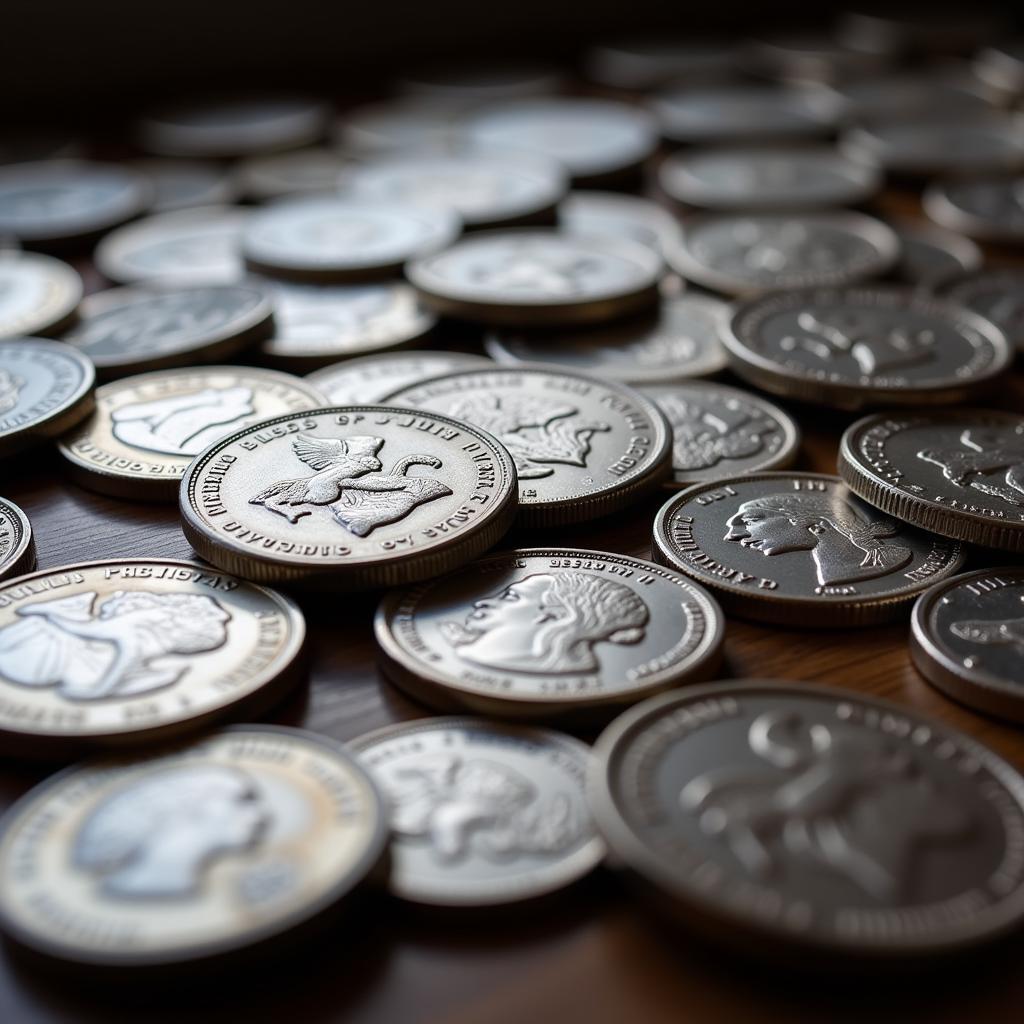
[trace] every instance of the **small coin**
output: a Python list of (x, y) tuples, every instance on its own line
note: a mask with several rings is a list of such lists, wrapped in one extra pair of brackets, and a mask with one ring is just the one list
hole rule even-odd
[(660, 35), (655, 37), (626, 38), (594, 47), (586, 54), (585, 67), (587, 75), (592, 81), (614, 88), (639, 91), (656, 87), (671, 81), (697, 82), (729, 78), (738, 70), (737, 50), (729, 41), (689, 36), (676, 38)]
[(1020, 926), (1024, 911), (1024, 868), (1013, 852), (1024, 821), (1024, 780), (1012, 766), (969, 737), (896, 704), (802, 682), (730, 680), (658, 696), (632, 709), (607, 728), (595, 747), (587, 793), (595, 820), (614, 857), (650, 886), (659, 906), (704, 935), (778, 956), (888, 960), (950, 952), (993, 939)]
[(925, 211), (931, 219), (955, 231), (959, 231), (983, 241), (1010, 244), (1024, 243), (1024, 175), (953, 178), (933, 183), (924, 193), (923, 204)]
[(907, 283), (930, 289), (934, 289), (960, 275), (979, 270), (983, 262), (983, 255), (978, 246), (962, 235), (921, 224), (893, 224), (900, 240), (900, 257), (895, 270), (895, 276)]
[(260, 289), (250, 285), (214, 285), (156, 291), (133, 288), (118, 288), (88, 296), (80, 306), (80, 322), (63, 338), (90, 358), (101, 376), (110, 377), (201, 362), (211, 362), (233, 355), (268, 336), (273, 329), (272, 306)]
[(440, 413), (471, 423), (495, 436), (508, 450), (515, 461), (519, 484), (519, 524), (534, 528), (590, 520), (623, 509), (659, 486), (670, 474), (671, 430), (665, 417), (653, 402), (627, 386), (570, 371), (526, 367), (513, 369), (461, 370), (391, 393), (386, 400), (394, 405)]
[(1002, 331), (991, 322), (961, 307), (905, 287), (865, 287), (836, 290), (796, 291), (765, 296), (739, 305), (723, 340), (731, 356), (734, 371), (755, 385), (774, 394), (851, 409), (867, 406), (956, 403), (988, 389), (1012, 361), (1012, 352)]
[(805, 212), (798, 215), (775, 213), (698, 214), (688, 219), (681, 244), (667, 253), (668, 264), (684, 277), (701, 286), (734, 295), (801, 288), (846, 285), (884, 272), (892, 266), (899, 254), (899, 239), (887, 225), (867, 215), (845, 211)]
[(977, 55), (971, 66), (975, 75), (988, 85), (1004, 93), (1018, 95), (1024, 92), (1024, 40), (1019, 38), (995, 44), (991, 41)]
[(529, 900), (560, 890), (590, 872), (603, 858), (605, 848), (593, 829), (585, 794), (590, 748), (576, 739), (550, 730), (499, 724), (471, 717), (452, 717), (397, 724), (366, 735), (349, 744), (390, 801), (392, 835), (389, 887), (393, 894), (410, 902), (440, 906), (491, 906)]
[(436, 99), (403, 99), (364, 105), (349, 111), (339, 118), (335, 130), (337, 144), (343, 149), (360, 152), (415, 151), (425, 152), (451, 150), (463, 142), (459, 124), (462, 108), (458, 105)]
[(1018, 268), (1007, 267), (976, 271), (948, 283), (943, 294), (948, 300), (962, 305), (988, 319), (1004, 332), (1011, 344), (1016, 346), (1018, 352), (1024, 353), (1024, 271)]
[[(387, 812), (377, 788), (363, 768), (339, 744), (311, 733), (266, 724), (226, 727), (191, 743), (156, 750), (151, 756), (104, 758), (64, 770), (33, 789), (6, 814), (0, 839), (0, 924), (11, 938), (37, 952), (93, 968), (127, 969), (210, 960), (281, 939), (294, 944), (295, 930), (326, 915), (380, 864), (388, 841)], [(71, 921), (90, 922), (90, 927), (68, 927)]]
[(281, 153), (251, 157), (237, 166), (236, 177), (240, 191), (248, 198), (257, 202), (263, 202), (287, 196), (315, 193), (335, 193), (346, 172), (351, 166), (351, 161), (335, 150), (326, 148), (313, 148)]
[(910, 121), (919, 118), (934, 118), (939, 111), (944, 115), (968, 118), (977, 113), (985, 114), (993, 112), (993, 98), (966, 66), (958, 64), (939, 64), (908, 71), (898, 70), (857, 78), (833, 85), (844, 103), (846, 119), (855, 123), (871, 122), (888, 119)]
[(508, 530), (516, 514), (516, 470), (510, 454), (489, 435), (468, 424), (427, 412), (381, 406), (331, 407), (262, 421), (219, 440), (191, 463), (182, 482), (180, 501), (185, 536), (202, 557), (224, 569), (256, 580), (303, 582), (341, 590), (397, 585), (445, 573), (484, 553)]
[(72, 267), (54, 258), (38, 254), (13, 251), (0, 252), (0, 338), (53, 333), (58, 333), (72, 321), (83, 292), (82, 279)]
[(14, 503), (6, 499), (0, 498), (0, 580), (20, 575), (31, 571), (36, 563), (36, 553), (31, 524), (26, 514)]
[(550, 230), (518, 229), (475, 233), (438, 254), (415, 260), (406, 269), (407, 276), (427, 304), (440, 313), (498, 325), (539, 326), (607, 320), (656, 303), (663, 262), (658, 254), (641, 245), (600, 236), (580, 238)]
[(709, 587), (728, 612), (758, 620), (800, 626), (828, 627), (865, 626), (898, 619), (907, 607), (928, 586), (957, 572), (965, 560), (961, 545), (889, 519), (856, 496), (839, 477), (808, 473), (774, 472), (738, 476), (692, 486), (671, 499), (660, 509), (654, 524), (653, 547), (655, 559)]
[(154, 197), (151, 207), (153, 213), (162, 213), (190, 208), (232, 203), (237, 198), (237, 191), (231, 177), (217, 163), (200, 161), (171, 159), (148, 159), (135, 162), (133, 166), (147, 177), (152, 186)]
[(679, 242), (681, 231), (679, 223), (671, 213), (649, 200), (626, 194), (593, 190), (582, 190), (571, 193), (558, 207), (558, 219), (560, 228), (571, 235), (584, 237), (605, 236), (643, 244), (660, 255)]
[(21, 338), (13, 340), (0, 341), (0, 456), (6, 457), (46, 439), (56, 437), (90, 414), (94, 406), (93, 392), (95, 372), (91, 361), (70, 345), (38, 338)]
[(449, 64), (436, 65), (403, 77), (397, 84), (400, 91), (417, 96), (446, 102), (473, 105), (501, 100), (543, 95), (558, 92), (563, 83), (563, 76), (557, 68), (540, 65), (518, 64), (505, 64), (490, 61), (486, 64), (462, 64), (454, 72)]
[(289, 413), (294, 414), (328, 404), (315, 387), (285, 373), (241, 367), (204, 367), (161, 371), (122, 379), (96, 389), (96, 412), (59, 440), (58, 448), (78, 481), (86, 487), (125, 498), (176, 501), (181, 478), (190, 461), (216, 440), (255, 421)]
[(943, 536), (1013, 551), (1024, 551), (1024, 416), (983, 409), (945, 409), (934, 413), (868, 416), (854, 423), (842, 436), (838, 470), (851, 489), (882, 511)]
[(375, 632), (385, 670), (395, 683), (430, 705), (506, 717), (551, 719), (608, 717), (620, 708), (667, 688), (712, 677), (721, 663), (724, 619), (713, 598), (677, 574), (647, 561), (609, 553), (569, 548), (524, 548), (492, 555), (442, 579), (387, 595), (376, 613)]

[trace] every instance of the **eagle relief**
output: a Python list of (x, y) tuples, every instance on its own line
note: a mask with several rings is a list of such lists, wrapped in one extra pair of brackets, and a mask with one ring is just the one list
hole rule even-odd
[(960, 434), (959, 447), (925, 449), (917, 452), (917, 458), (940, 467), (945, 479), (960, 487), (968, 487), (983, 493), (1000, 498), (1013, 505), (1024, 506), (1024, 434), (972, 429), (966, 429)]

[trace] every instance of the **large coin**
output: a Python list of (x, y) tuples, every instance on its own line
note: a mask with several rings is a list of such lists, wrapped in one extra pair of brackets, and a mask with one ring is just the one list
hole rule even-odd
[(630, 505), (661, 484), (670, 473), (671, 427), (656, 405), (629, 387), (557, 368), (518, 368), (487, 370), (461, 370), (390, 394), (386, 400), (395, 405), (442, 413), (490, 432), (507, 448), (515, 461), (519, 484), (519, 523), (533, 527), (579, 522), (603, 516)]
[(1015, 769), (973, 739), (896, 704), (802, 682), (737, 680), (661, 695), (629, 711), (607, 729), (597, 743), (588, 792), (596, 822), (614, 857), (649, 886), (659, 906), (704, 935), (780, 957), (874, 958), (903, 963), (908, 956), (947, 953), (993, 939), (1019, 926), (1024, 915), (1024, 863), (1015, 853), (1024, 822), (1024, 780)]
[(243, 162), (234, 174), (240, 190), (251, 201), (264, 202), (288, 196), (322, 193), (335, 193), (351, 161), (335, 149), (315, 148), (283, 153), (253, 157)]
[(293, 414), (329, 404), (313, 386), (284, 373), (240, 367), (213, 367), (164, 370), (123, 379), (100, 387), (95, 393), (96, 411), (60, 440), (58, 448), (81, 485), (120, 497), (172, 501), (176, 499), (180, 481), (188, 464), (212, 442), (253, 422), (288, 413)]
[(932, 290), (961, 275), (979, 270), (983, 262), (983, 253), (968, 237), (924, 224), (897, 223), (892, 225), (898, 234), (900, 243), (900, 257), (893, 274), (903, 282)]
[(61, 261), (44, 255), (11, 251), (0, 252), (0, 338), (58, 333), (72, 321), (83, 292), (82, 280), (74, 269)]
[(951, 301), (962, 305), (991, 321), (1006, 334), (1008, 341), (1024, 354), (1024, 271), (1019, 267), (1004, 267), (977, 271), (948, 282), (943, 291), (944, 297)]
[(36, 563), (36, 551), (30, 522), (26, 514), (11, 501), (0, 498), (0, 580), (30, 572)]
[(1018, 244), (1024, 242), (1024, 175), (1002, 175), (991, 177), (966, 177), (946, 179), (934, 183), (926, 190), (922, 201), (925, 211), (931, 219), (953, 230), (987, 242)]
[(559, 226), (569, 234), (584, 237), (605, 236), (641, 243), (660, 255), (679, 242), (681, 231), (679, 223), (671, 213), (652, 201), (628, 194), (587, 189), (570, 193), (558, 208)]
[(390, 801), (392, 836), (389, 888), (397, 897), (417, 903), (439, 906), (491, 906), (534, 899), (565, 887), (591, 871), (603, 859), (604, 847), (594, 831), (586, 801), (585, 789), (590, 750), (580, 741), (553, 731), (498, 724), (471, 717), (452, 717), (393, 725), (362, 737), (349, 744)]
[(524, 548), (493, 555), (444, 578), (386, 596), (377, 613), (374, 627), (385, 671), (395, 683), (432, 706), (507, 717), (549, 720), (560, 716), (593, 721), (666, 688), (712, 677), (721, 663), (724, 620), (717, 604), (703, 589), (650, 562), (610, 553), (569, 548)]
[(332, 407), (263, 421), (215, 442), (187, 468), (179, 499), (185, 536), (202, 557), (228, 571), (263, 581), (300, 581), (335, 589), (356, 589), (412, 582), (452, 570), (487, 550), (509, 529), (516, 512), (515, 466), (509, 454), (491, 435), (444, 416), (380, 406)]
[(248, 725), (226, 728), (186, 745), (160, 749), (149, 757), (105, 759), (70, 768), (37, 786), (5, 815), (0, 841), (0, 925), (13, 939), (39, 953), (96, 969), (125, 969), (210, 960), (282, 938), (293, 943), (296, 929), (324, 916), (380, 864), (387, 842), (387, 813), (378, 790), (362, 767), (338, 744), (309, 732), (272, 726)]
[(741, 304), (734, 313), (730, 330), (723, 336), (736, 372), (757, 386), (775, 394), (852, 409), (868, 406), (958, 403), (989, 388), (1012, 361), (1012, 350), (999, 327), (966, 309), (904, 287), (865, 287), (844, 290), (798, 291), (770, 295)]
[(745, 475), (693, 486), (666, 502), (654, 522), (653, 549), (656, 559), (709, 587), (728, 611), (750, 618), (799, 626), (835, 627), (868, 625), (900, 618), (908, 604), (931, 584), (957, 572), (965, 559), (960, 545), (892, 520), (855, 496), (840, 478), (821, 474), (780, 472)]
[(943, 536), (1015, 551), (1024, 551), (1024, 416), (983, 409), (945, 409), (935, 413), (906, 415), (893, 414), (864, 417), (847, 429), (841, 440), (838, 470), (853, 490), (877, 508)]

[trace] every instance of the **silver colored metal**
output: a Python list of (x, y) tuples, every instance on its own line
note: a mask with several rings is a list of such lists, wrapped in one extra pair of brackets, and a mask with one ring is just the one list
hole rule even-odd
[(26, 514), (14, 503), (6, 499), (0, 498), (0, 581), (29, 572), (34, 568), (36, 561), (36, 553), (31, 524)]
[(233, 203), (237, 197), (237, 190), (231, 175), (218, 163), (194, 160), (150, 158), (134, 162), (132, 166), (145, 175), (152, 185), (154, 196), (150, 209), (155, 214), (191, 208)]
[(983, 263), (983, 255), (979, 247), (968, 238), (950, 231), (920, 223), (896, 223), (891, 225), (898, 234), (900, 242), (900, 257), (894, 272), (903, 282), (927, 289), (936, 289), (955, 277), (980, 270)]
[(251, 157), (240, 164), (234, 174), (240, 192), (253, 201), (264, 202), (290, 196), (309, 194), (336, 194), (340, 184), (346, 180), (345, 176), (353, 162), (336, 149), (312, 148), (288, 152)]
[(952, 230), (960, 232), (982, 241), (1014, 245), (1024, 242), (1024, 175), (980, 176), (943, 179), (933, 183), (926, 188), (922, 201), (925, 212), (934, 221)]
[(702, 82), (733, 77), (738, 69), (737, 50), (729, 41), (689, 35), (675, 37), (660, 35), (614, 40), (592, 48), (585, 57), (585, 73), (592, 80), (608, 87), (636, 91), (642, 91), (676, 81)]
[(559, 228), (571, 235), (584, 237), (605, 236), (640, 243), (662, 255), (679, 241), (681, 234), (680, 224), (671, 212), (649, 200), (628, 194), (587, 189), (571, 192), (560, 204), (558, 210)]
[(1020, 353), (1024, 353), (1024, 272), (1018, 267), (994, 267), (967, 274), (946, 284), (942, 294), (947, 300), (960, 304), (991, 321), (1006, 334), (1008, 340)]
[(57, 259), (39, 254), (5, 250), (0, 252), (0, 338), (57, 333), (72, 322), (83, 293), (83, 283), (78, 273), (70, 266)]

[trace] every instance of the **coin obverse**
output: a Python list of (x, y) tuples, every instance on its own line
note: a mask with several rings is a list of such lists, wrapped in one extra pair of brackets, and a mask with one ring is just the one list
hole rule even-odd
[(980, 270), (947, 282), (942, 295), (948, 300), (962, 305), (992, 322), (1005, 333), (1010, 344), (1016, 347), (1017, 353), (1024, 353), (1024, 272), (1018, 267), (1001, 267)]
[(619, 717), (598, 739), (587, 790), (596, 824), (613, 854), (668, 913), (705, 937), (781, 958), (833, 957), (868, 961), (948, 953), (992, 940), (1020, 926), (1024, 911), (1024, 865), (1013, 852), (1024, 821), (1024, 779), (1012, 766), (972, 738), (899, 705), (805, 682), (729, 680), (654, 697)]
[(29, 335), (58, 333), (72, 321), (83, 292), (82, 279), (72, 267), (56, 259), (39, 254), (20, 252), (0, 252), (0, 339)]
[[(378, 789), (363, 768), (339, 744), (311, 733), (277, 726), (249, 725), (224, 728), (191, 743), (157, 750), (152, 756), (105, 758), (69, 768), (34, 788), (4, 816), (0, 841), (0, 925), (12, 939), (40, 954), (94, 968), (131, 969), (214, 960), (263, 948), (297, 928), (323, 919), (380, 864), (387, 844), (387, 813)], [(71, 921), (90, 922), (91, 927), (69, 927)]]
[(669, 687), (711, 678), (721, 663), (725, 620), (711, 595), (678, 574), (650, 562), (616, 554), (568, 548), (526, 548), (494, 554), (444, 578), (386, 595), (376, 614), (375, 633), (385, 674), (397, 685), (430, 706), (512, 718), (593, 720), (610, 716), (623, 707)]
[(77, 481), (88, 488), (121, 497), (175, 501), (186, 466), (212, 442), (253, 422), (283, 414), (295, 414), (329, 404), (313, 386), (287, 374), (269, 370), (226, 366), (222, 367), (175, 369), (130, 377), (101, 386), (95, 393), (96, 409), (92, 415), (59, 440), (58, 447)]
[(1015, 245), (1024, 242), (1024, 175), (987, 177), (959, 177), (933, 183), (926, 190), (922, 200), (925, 212), (933, 220), (952, 230), (961, 232), (983, 241)]
[(490, 434), (444, 416), (379, 405), (328, 408), (260, 421), (211, 444), (187, 469), (179, 492), (184, 536), (204, 559), (224, 569), (259, 581), (301, 582), (342, 591), (403, 584), (453, 570), (493, 546), (510, 527), (516, 512), (516, 472), (511, 456)]
[(584, 743), (554, 731), (494, 723), (471, 717), (450, 717), (394, 725), (363, 736), (348, 744), (388, 798), (391, 807), (390, 892), (413, 903), (455, 907), (483, 907), (530, 900), (555, 892), (589, 873), (603, 858), (605, 847), (594, 831), (586, 801), (586, 781), (590, 750)]
[(762, 621), (809, 627), (867, 626), (900, 618), (908, 604), (930, 585), (957, 572), (965, 559), (960, 544), (896, 522), (854, 495), (841, 479), (826, 474), (773, 472), (742, 475), (689, 487), (663, 505), (654, 522), (653, 551), (656, 560), (693, 578), (710, 589), (728, 612)]
[(20, 575), (32, 571), (36, 562), (36, 553), (31, 524), (26, 514), (14, 503), (6, 499), (0, 498), (0, 580)]

